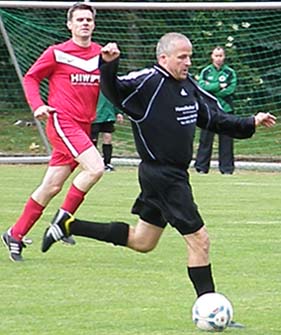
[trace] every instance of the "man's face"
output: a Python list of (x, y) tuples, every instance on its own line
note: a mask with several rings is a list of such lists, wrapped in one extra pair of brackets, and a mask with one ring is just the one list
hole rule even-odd
[(223, 65), (225, 58), (225, 54), (223, 49), (214, 49), (211, 56), (212, 61), (213, 65), (217, 68), (219, 68)]
[(95, 26), (93, 15), (91, 11), (90, 10), (86, 10), (82, 9), (84, 10), (77, 10), (73, 12), (73, 16), (71, 20), (67, 22), (67, 26), (68, 28), (71, 32), (73, 37), (77, 39), (87, 39), (91, 38), (93, 30), (94, 30)]
[(174, 44), (173, 48), (169, 54), (161, 54), (159, 60), (159, 64), (165, 68), (176, 80), (185, 80), (187, 77), (189, 68), (191, 65), (192, 47), (191, 43), (185, 40), (178, 39)]

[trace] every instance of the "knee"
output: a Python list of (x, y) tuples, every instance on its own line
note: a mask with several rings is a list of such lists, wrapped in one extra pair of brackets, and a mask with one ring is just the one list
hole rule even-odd
[(87, 171), (89, 179), (89, 180), (96, 181), (97, 181), (103, 176), (104, 172), (104, 166), (103, 164), (99, 164), (99, 165), (93, 168), (92, 168)]
[(112, 137), (111, 133), (104, 133), (103, 136), (103, 143), (106, 144), (111, 144), (112, 138)]
[(53, 185), (51, 189), (52, 195), (54, 196), (58, 194), (62, 189), (62, 185)]
[(104, 164), (103, 164), (97, 168), (94, 173), (94, 178), (98, 180), (103, 176), (104, 172)]
[(48, 184), (42, 185), (43, 187), (42, 189), (45, 194), (48, 195), (48, 198), (51, 198), (58, 194), (62, 189), (62, 185), (54, 184)]

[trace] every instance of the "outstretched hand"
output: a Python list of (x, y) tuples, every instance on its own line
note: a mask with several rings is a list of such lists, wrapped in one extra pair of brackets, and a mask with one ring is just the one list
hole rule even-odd
[(273, 115), (269, 113), (267, 113), (259, 112), (259, 113), (255, 115), (255, 125), (257, 126), (262, 125), (266, 127), (271, 127), (275, 125), (276, 121), (276, 117)]
[(116, 43), (112, 42), (114, 43), (109, 43), (104, 46), (101, 50), (101, 54), (102, 58), (105, 62), (110, 62), (114, 60), (120, 56), (120, 51)]

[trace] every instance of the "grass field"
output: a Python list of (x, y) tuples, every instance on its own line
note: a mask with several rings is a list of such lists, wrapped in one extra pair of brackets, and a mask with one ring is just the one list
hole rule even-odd
[[(167, 228), (157, 248), (149, 254), (137, 254), (131, 250), (77, 237), (77, 246), (68, 247), (58, 243), (46, 254), (41, 254), (40, 247), (42, 234), (62, 200), (66, 189), (62, 193), (53, 200), (36, 226), (29, 235), (34, 241), (33, 245), (24, 250), (25, 263), (16, 264), (9, 261), (5, 247), (0, 245), (0, 290), (1, 294), (0, 311), (0, 335), (7, 335), (159, 335), (178, 335), (203, 334), (191, 323), (191, 309), (195, 296), (186, 274), (186, 254), (184, 242), (174, 229)], [(208, 175), (200, 175), (190, 172), (196, 201), (205, 220), (212, 240), (211, 256), (217, 290), (226, 294), (234, 304), (234, 319), (247, 325), (244, 330), (226, 329), (225, 334), (262, 335), (280, 334), (281, 290), (281, 278), (280, 173), (238, 171), (232, 176), (223, 176), (214, 170)], [(77, 213), (77, 217), (104, 221), (112, 219), (136, 222), (136, 218), (130, 214), (130, 208), (138, 191), (136, 168), (120, 168), (114, 173), (106, 174), (99, 184), (88, 194), (86, 200)], [(0, 200), (1, 204), (0, 218), (1, 232), (15, 221), (27, 197), (40, 181), (45, 166), (0, 166), (1, 182)]]

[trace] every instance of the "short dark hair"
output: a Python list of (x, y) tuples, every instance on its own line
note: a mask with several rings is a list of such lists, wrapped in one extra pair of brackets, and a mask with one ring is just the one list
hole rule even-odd
[(214, 47), (210, 53), (210, 55), (216, 50), (222, 50), (225, 54), (225, 50), (222, 46), (218, 45), (219, 46)]
[(73, 13), (77, 10), (88, 10), (92, 12), (93, 16), (94, 19), (97, 11), (92, 6), (85, 3), (77, 2), (79, 3), (76, 3), (72, 6), (69, 9), (67, 13), (67, 21), (71, 21), (73, 17)]

